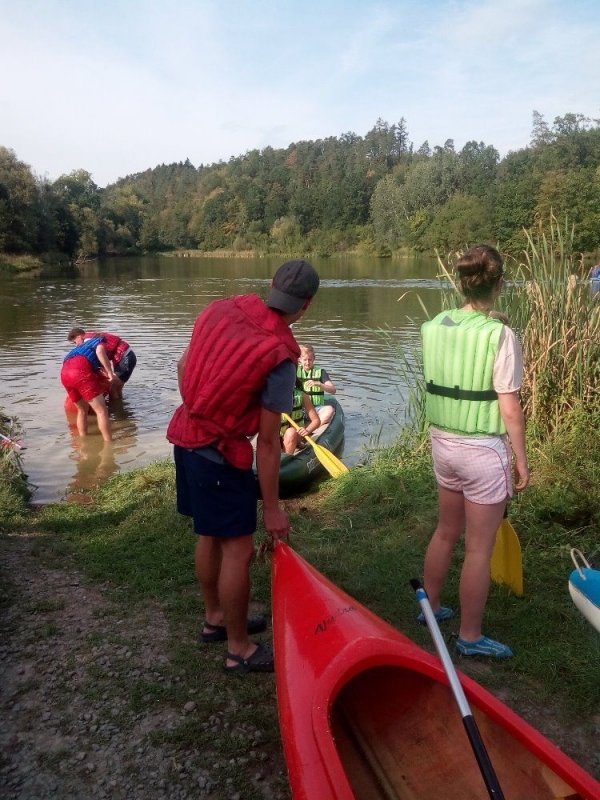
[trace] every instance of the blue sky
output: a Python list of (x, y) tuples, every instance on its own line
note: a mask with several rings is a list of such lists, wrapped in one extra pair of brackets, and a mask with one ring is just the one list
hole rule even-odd
[(37, 173), (52, 180), (77, 168), (87, 169), (100, 186), (159, 164), (189, 159), (196, 167), (264, 146), (285, 147), (293, 141), (323, 138), (351, 131), (363, 136), (380, 117), (392, 124), (404, 117), (415, 148), (427, 139), (432, 147), (453, 138), (458, 149), (471, 139), (494, 145), (502, 154), (528, 145), (534, 108), (549, 122), (569, 112), (600, 118), (600, 0), (346, 0), (306, 0), (302, 3), (265, 0), (0, 0), (0, 144), (11, 149)]

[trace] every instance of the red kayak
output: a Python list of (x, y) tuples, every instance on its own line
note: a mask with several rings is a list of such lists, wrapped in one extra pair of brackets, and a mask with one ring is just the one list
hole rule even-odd
[[(484, 800), (489, 797), (441, 662), (408, 639), (326, 579), (288, 546), (281, 543), (275, 549), (273, 564), (273, 618), (278, 705), (282, 737), (294, 800), (441, 800)], [(506, 800), (555, 800), (559, 798), (600, 800), (600, 784), (547, 739), (477, 683), (460, 672), (462, 684)]]

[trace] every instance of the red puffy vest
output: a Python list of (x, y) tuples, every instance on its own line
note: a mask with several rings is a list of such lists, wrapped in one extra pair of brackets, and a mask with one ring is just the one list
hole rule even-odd
[(260, 398), (268, 373), (287, 358), (297, 363), (299, 348), (289, 326), (256, 295), (246, 295), (212, 302), (197, 318), (191, 340), (182, 385), (183, 404), (176, 410), (167, 431), (167, 438), (171, 443), (190, 449), (214, 444), (229, 462), (240, 469), (250, 469), (254, 456), (248, 438), (258, 433), (260, 418)]

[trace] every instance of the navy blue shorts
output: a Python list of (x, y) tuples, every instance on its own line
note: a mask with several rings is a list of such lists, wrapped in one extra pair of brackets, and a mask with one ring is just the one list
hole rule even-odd
[(124, 384), (128, 381), (137, 363), (137, 359), (133, 350), (128, 349), (123, 356), (114, 369), (115, 373)]
[(221, 464), (196, 452), (174, 445), (174, 457), (176, 469), (177, 508), (179, 513), (193, 518), (195, 533), (202, 535), (229, 538), (254, 534), (257, 526), (257, 507), (258, 493), (257, 482), (253, 469), (241, 470), (226, 462)]

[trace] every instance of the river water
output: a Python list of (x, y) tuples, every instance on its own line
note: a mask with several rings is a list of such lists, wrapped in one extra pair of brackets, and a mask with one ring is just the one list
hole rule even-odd
[[(0, 277), (0, 411), (19, 420), (25, 429), (23, 463), (34, 490), (33, 503), (44, 503), (76, 497), (78, 493), (103, 482), (112, 475), (171, 457), (171, 447), (165, 438), (166, 427), (178, 403), (176, 363), (188, 343), (196, 316), (210, 300), (253, 291), (266, 298), (273, 272), (284, 259), (222, 259), (150, 257), (91, 262), (76, 277), (45, 279)], [(338, 389), (337, 396), (346, 413), (345, 463), (356, 464), (375, 443), (388, 443), (395, 437), (403, 421), (407, 390), (398, 367), (399, 346), (412, 358), (418, 347), (419, 327), (425, 316), (420, 300), (434, 314), (440, 306), (436, 264), (433, 260), (356, 258), (312, 260), (321, 275), (321, 287), (306, 316), (293, 326), (298, 342), (314, 344), (318, 364), (327, 369)], [(119, 334), (131, 344), (139, 362), (125, 390), (123, 404), (110, 410), (115, 442), (104, 444), (92, 419), (89, 437), (80, 438), (74, 425), (74, 415), (66, 415), (63, 406), (65, 392), (59, 380), (62, 359), (68, 351), (67, 332), (75, 325)]]

